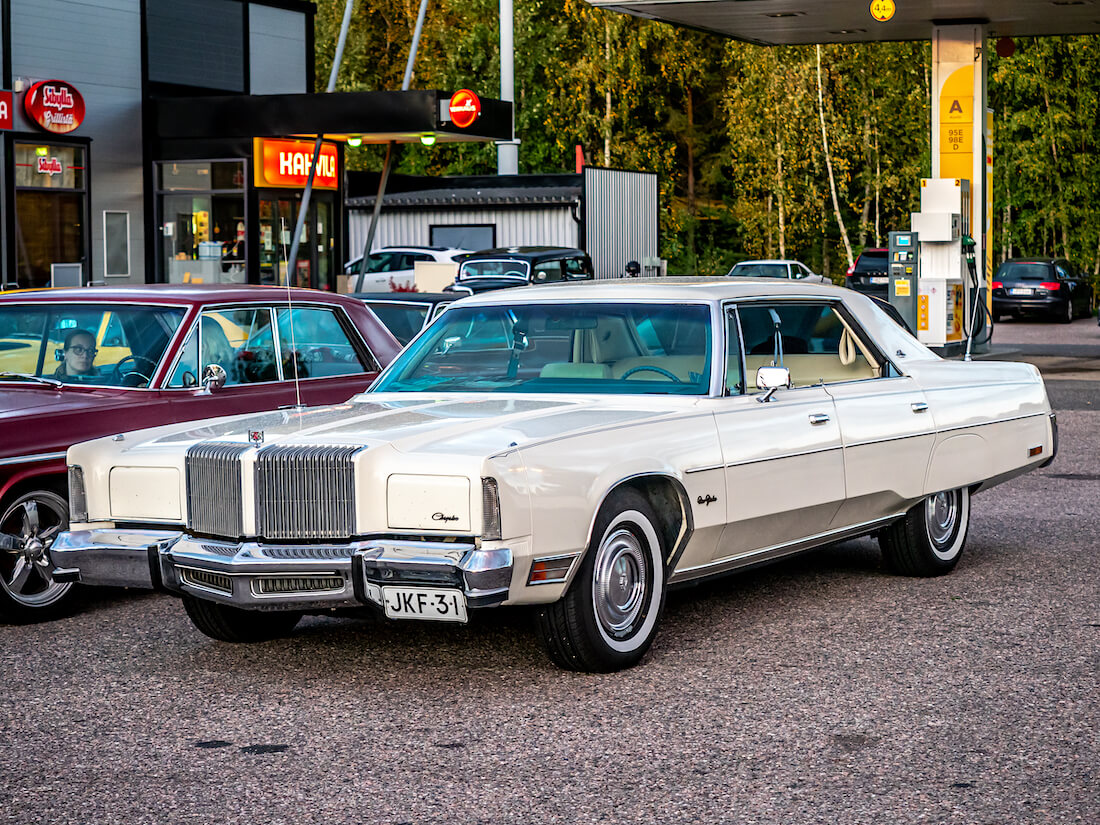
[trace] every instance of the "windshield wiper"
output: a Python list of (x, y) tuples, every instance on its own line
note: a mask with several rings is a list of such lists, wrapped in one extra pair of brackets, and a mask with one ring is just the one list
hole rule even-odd
[(8, 372), (0, 372), (0, 379), (6, 378), (10, 378), (28, 380), (57, 388), (61, 388), (65, 386), (61, 381), (31, 374)]

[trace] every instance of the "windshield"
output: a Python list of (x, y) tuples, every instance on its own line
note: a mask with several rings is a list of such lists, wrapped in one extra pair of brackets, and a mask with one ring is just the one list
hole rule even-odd
[(73, 384), (143, 387), (148, 385), (184, 315), (182, 308), (78, 304), (0, 305), (0, 373), (36, 376)]
[(780, 278), (788, 278), (787, 264), (771, 263), (742, 263), (734, 266), (730, 273), (733, 276)]
[(368, 301), (367, 305), (394, 336), (403, 347), (422, 329), (430, 308), (429, 304), (402, 304), (383, 301)]
[(706, 305), (613, 304), (572, 303), (449, 308), (399, 358), (370, 391), (439, 392), (513, 392), (704, 395), (709, 392), (711, 337), (710, 312)]
[(1001, 265), (995, 278), (1003, 280), (1047, 281), (1053, 279), (1050, 264), (1036, 262), (1027, 263), (1007, 263)]
[(527, 278), (530, 270), (529, 263), (523, 260), (507, 259), (492, 259), (490, 260), (474, 260), (463, 262), (460, 267), (459, 278), (482, 277), (498, 277), (505, 276)]

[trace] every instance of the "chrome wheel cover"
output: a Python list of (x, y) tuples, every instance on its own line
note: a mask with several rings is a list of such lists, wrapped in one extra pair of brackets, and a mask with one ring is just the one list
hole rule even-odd
[(599, 547), (594, 560), (592, 598), (596, 617), (606, 633), (613, 637), (622, 638), (633, 632), (646, 606), (651, 572), (647, 552), (636, 535), (628, 529), (620, 527), (607, 535)]
[(928, 537), (935, 551), (940, 555), (951, 547), (957, 535), (960, 520), (961, 504), (959, 490), (941, 492), (926, 499), (925, 520)]
[(17, 502), (6, 511), (0, 521), (0, 531), (15, 537), (20, 545), (20, 549), (4, 551), (0, 567), (0, 585), (11, 599), (20, 605), (31, 608), (47, 607), (64, 597), (72, 587), (72, 583), (56, 583), (51, 576), (53, 566), (47, 551), (53, 540), (68, 525), (68, 514), (45, 499), (28, 498)]

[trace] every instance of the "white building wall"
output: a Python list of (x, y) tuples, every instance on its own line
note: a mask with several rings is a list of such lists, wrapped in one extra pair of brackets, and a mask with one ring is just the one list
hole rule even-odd
[[(536, 208), (480, 209), (401, 210), (381, 213), (374, 240), (374, 247), (406, 245), (430, 245), (430, 228), (434, 225), (490, 224), (495, 226), (497, 247), (537, 245), (576, 247), (580, 245), (580, 225), (573, 217), (573, 210), (568, 206), (541, 206)], [(353, 259), (359, 257), (367, 235), (372, 211), (364, 209), (349, 209), (348, 258)]]

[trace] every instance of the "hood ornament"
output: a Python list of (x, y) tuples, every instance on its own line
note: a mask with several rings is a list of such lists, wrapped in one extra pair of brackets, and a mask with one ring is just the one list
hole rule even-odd
[(248, 438), (251, 443), (258, 445), (264, 443), (264, 432), (261, 430), (248, 430)]

